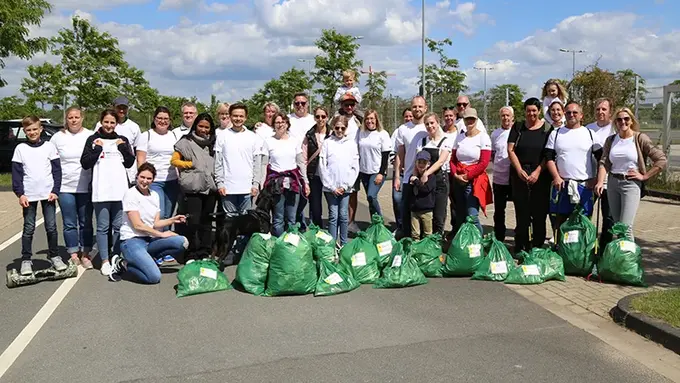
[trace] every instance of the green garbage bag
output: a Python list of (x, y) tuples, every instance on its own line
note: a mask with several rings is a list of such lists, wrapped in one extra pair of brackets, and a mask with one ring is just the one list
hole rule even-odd
[(359, 287), (360, 283), (355, 280), (351, 273), (347, 273), (344, 269), (337, 264), (322, 258), (319, 261), (319, 277), (315, 289), (314, 296), (322, 296), (335, 295), (351, 291)]
[(202, 260), (192, 260), (187, 262), (185, 266), (181, 268), (177, 274), (178, 281), (176, 297), (180, 297), (218, 291), (232, 289), (228, 279), (219, 269), (217, 261), (208, 259)]
[(485, 248), (489, 248), (486, 256), (477, 270), (472, 276), (472, 280), (502, 281), (506, 278), (510, 269), (514, 268), (515, 263), (510, 253), (504, 243), (496, 239), (494, 233), (489, 233), (484, 239), (483, 244)]
[(371, 225), (366, 229), (367, 240), (374, 244), (376, 247), (380, 257), (380, 269), (386, 265), (390, 258), (394, 244), (397, 242), (390, 230), (384, 225), (384, 220), (382, 216), (378, 214), (373, 214), (371, 220)]
[(441, 236), (438, 232), (423, 239), (413, 243), (411, 247), (412, 255), (416, 261), (420, 269), (426, 277), (442, 277), (443, 255), (441, 243)]
[(340, 253), (340, 264), (347, 272), (352, 274), (356, 281), (362, 284), (372, 284), (380, 277), (379, 260), (379, 256), (376, 246), (368, 240), (366, 232), (359, 232), (356, 237), (341, 248)]
[(477, 270), (483, 261), (484, 255), (484, 250), (482, 242), (482, 235), (474, 223), (474, 217), (468, 216), (465, 223), (461, 225), (453, 240), (449, 249), (447, 255), (444, 265), (443, 273), (447, 276), (472, 276)]
[(605, 281), (610, 282), (635, 286), (647, 287), (644, 277), (644, 271), (642, 264), (641, 249), (628, 235), (628, 226), (620, 222), (614, 225), (610, 231), (616, 239), (607, 245), (603, 254), (597, 264), (598, 275)]
[(332, 262), (337, 262), (336, 251), (336, 242), (332, 237), (329, 232), (312, 223), (303, 235), (303, 236), (311, 246), (313, 254), (314, 260), (318, 262), (322, 258)]
[(563, 258), (566, 275), (587, 276), (591, 271), (595, 262), (594, 257), (594, 251), (597, 234), (597, 230), (588, 217), (584, 216), (582, 206), (578, 205), (563, 224), (560, 227), (558, 233), (558, 254)]
[(412, 239), (408, 238), (404, 238), (394, 245), (390, 260), (386, 267), (383, 268), (381, 277), (375, 283), (373, 288), (393, 288), (406, 287), (426, 284), (428, 280), (419, 267), (412, 255)]
[(265, 295), (269, 296), (290, 295), (302, 295), (314, 292), (317, 279), (317, 273), (316, 266), (313, 259), (311, 247), (307, 241), (299, 232), (299, 227), (297, 224), (288, 228), (287, 232), (277, 239), (276, 239), (270, 260), (269, 270)]
[(247, 292), (256, 295), (262, 295), (265, 290), (270, 258), (276, 240), (269, 234), (256, 233), (252, 235), (248, 243), (236, 270), (236, 275), (234, 280), (234, 284), (238, 284)]
[(530, 254), (524, 255), (524, 260), (522, 264), (510, 270), (504, 282), (508, 284), (539, 284), (551, 280), (565, 281), (564, 265), (562, 258), (550, 249), (538, 248), (533, 248)]

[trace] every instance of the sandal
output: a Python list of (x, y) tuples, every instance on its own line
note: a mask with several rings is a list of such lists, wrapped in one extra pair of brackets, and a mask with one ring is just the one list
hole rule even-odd
[(83, 256), (80, 260), (80, 264), (82, 265), (84, 269), (88, 270), (93, 268), (92, 262), (88, 256)]
[(77, 254), (73, 254), (70, 258), (70, 262), (72, 262), (77, 266), (81, 264), (81, 262)]

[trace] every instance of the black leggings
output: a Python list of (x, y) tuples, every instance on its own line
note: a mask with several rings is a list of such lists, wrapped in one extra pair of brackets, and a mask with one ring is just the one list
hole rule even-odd
[(214, 193), (206, 194), (197, 193), (195, 194), (186, 194), (184, 198), (184, 205), (188, 214), (187, 223), (186, 236), (189, 242), (189, 247), (187, 253), (187, 258), (200, 258), (207, 257), (210, 253), (212, 241), (212, 223), (210, 216), (215, 210), (217, 198)]
[(432, 175), (436, 177), (435, 198), (435, 205), (433, 213), (433, 233), (438, 233), (443, 235), (446, 222), (447, 211), (449, 195), (449, 185), (448, 174), (440, 170), (437, 174)]
[[(529, 185), (525, 182), (521, 180), (514, 170), (511, 170), (510, 177), (511, 191), (515, 209), (516, 222), (515, 237), (515, 254), (523, 250), (528, 252), (534, 247), (542, 247), (545, 241), (546, 235), (546, 219), (548, 214), (549, 208), (550, 189), (551, 179), (547, 172), (543, 172), (535, 184)], [(529, 232), (530, 225), (532, 228), (532, 234), (530, 239)]]

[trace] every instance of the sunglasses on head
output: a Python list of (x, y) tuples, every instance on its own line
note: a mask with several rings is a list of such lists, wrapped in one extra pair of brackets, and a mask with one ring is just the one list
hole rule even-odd
[(616, 118), (616, 120), (618, 123), (629, 122), (631, 121), (631, 118), (629, 117), (620, 117)]
[(445, 106), (444, 108), (443, 106), (443, 111), (451, 111), (456, 109), (456, 107), (454, 106)]
[(295, 104), (293, 105), (298, 106), (305, 106), (307, 102), (305, 101), (297, 101), (293, 103)]
[(315, 115), (314, 117), (317, 119), (323, 119), (328, 117), (325, 115)]
[(456, 103), (457, 107), (466, 107), (470, 104), (468, 103), (457, 103), (457, 105)]

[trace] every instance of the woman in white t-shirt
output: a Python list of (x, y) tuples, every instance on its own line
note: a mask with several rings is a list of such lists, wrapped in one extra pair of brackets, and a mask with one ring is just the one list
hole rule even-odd
[(290, 125), (288, 116), (282, 113), (276, 113), (273, 118), (275, 135), (267, 139), (265, 145), (265, 153), (268, 165), (264, 188), (275, 197), (272, 221), (272, 234), (279, 237), (287, 228), (296, 222), (297, 207), (301, 194), (306, 198), (310, 191), (306, 173), (306, 168), (300, 141), (289, 136)]
[(169, 256), (174, 259), (185, 251), (188, 247), (188, 239), (169, 230), (159, 231), (174, 224), (185, 222), (185, 216), (179, 215), (166, 219), (160, 219), (160, 199), (157, 193), (150, 188), (156, 174), (156, 170), (152, 164), (144, 163), (138, 168), (136, 185), (127, 190), (122, 202), (124, 213), (123, 223), (120, 229), (122, 256), (114, 255), (111, 261), (113, 266), (110, 280), (118, 282), (127, 273), (136, 281), (146, 284), (155, 284), (160, 282), (161, 274), (157, 260)]
[(92, 264), (89, 254), (93, 245), (93, 237), (92, 216), (93, 212), (91, 190), (92, 171), (83, 169), (80, 160), (87, 138), (94, 133), (90, 130), (83, 128), (82, 111), (76, 107), (72, 107), (66, 110), (66, 128), (56, 133), (50, 140), (55, 146), (60, 158), (62, 173), (61, 188), (59, 194), (59, 202), (63, 223), (63, 233), (66, 249), (75, 264), (81, 263), (85, 269), (92, 269)]
[[(140, 165), (146, 162), (152, 164), (156, 168), (157, 174), (151, 188), (154, 192), (158, 193), (161, 203), (161, 219), (168, 219), (173, 213), (176, 205), (179, 192), (178, 174), (176, 169), (171, 163), (171, 159), (174, 152), (174, 146), (177, 141), (174, 134), (169, 131), (171, 121), (169, 109), (161, 106), (156, 108), (150, 130), (143, 133), (139, 138), (136, 150), (137, 164)], [(167, 262), (173, 262), (168, 259)]]
[(483, 230), (478, 217), (480, 207), (484, 213), (486, 205), (492, 203), (493, 199), (491, 188), (486, 170), (491, 157), (491, 141), (489, 135), (477, 127), (477, 111), (473, 108), (467, 108), (464, 112), (462, 117), (466, 128), (463, 132), (459, 133), (454, 144), (450, 163), (456, 206), (456, 226), (453, 231), (457, 232), (468, 216), (473, 217), (475, 224), (483, 235)]
[(266, 102), (263, 108), (263, 122), (257, 122), (254, 126), (254, 132), (264, 139), (274, 136), (275, 133), (273, 120), (274, 116), (280, 112), (280, 109), (276, 103), (272, 102)]
[(377, 111), (373, 110), (368, 110), (365, 115), (363, 125), (357, 135), (359, 155), (359, 179), (365, 190), (370, 214), (382, 214), (378, 199), (378, 195), (383, 184), (386, 176), (388, 166), (389, 156), (392, 150), (392, 141), (388, 132), (384, 130), (380, 122)]
[(510, 173), (511, 163), (509, 157), (507, 148), (509, 135), (514, 122), (514, 109), (509, 106), (505, 106), (500, 109), (499, 113), (501, 121), (501, 126), (493, 131), (490, 138), (492, 143), (493, 175), (493, 182), (492, 187), (494, 198), (494, 229), (495, 237), (499, 240), (503, 242), (506, 234), (505, 212), (508, 201), (512, 200), (512, 196), (510, 182)]

